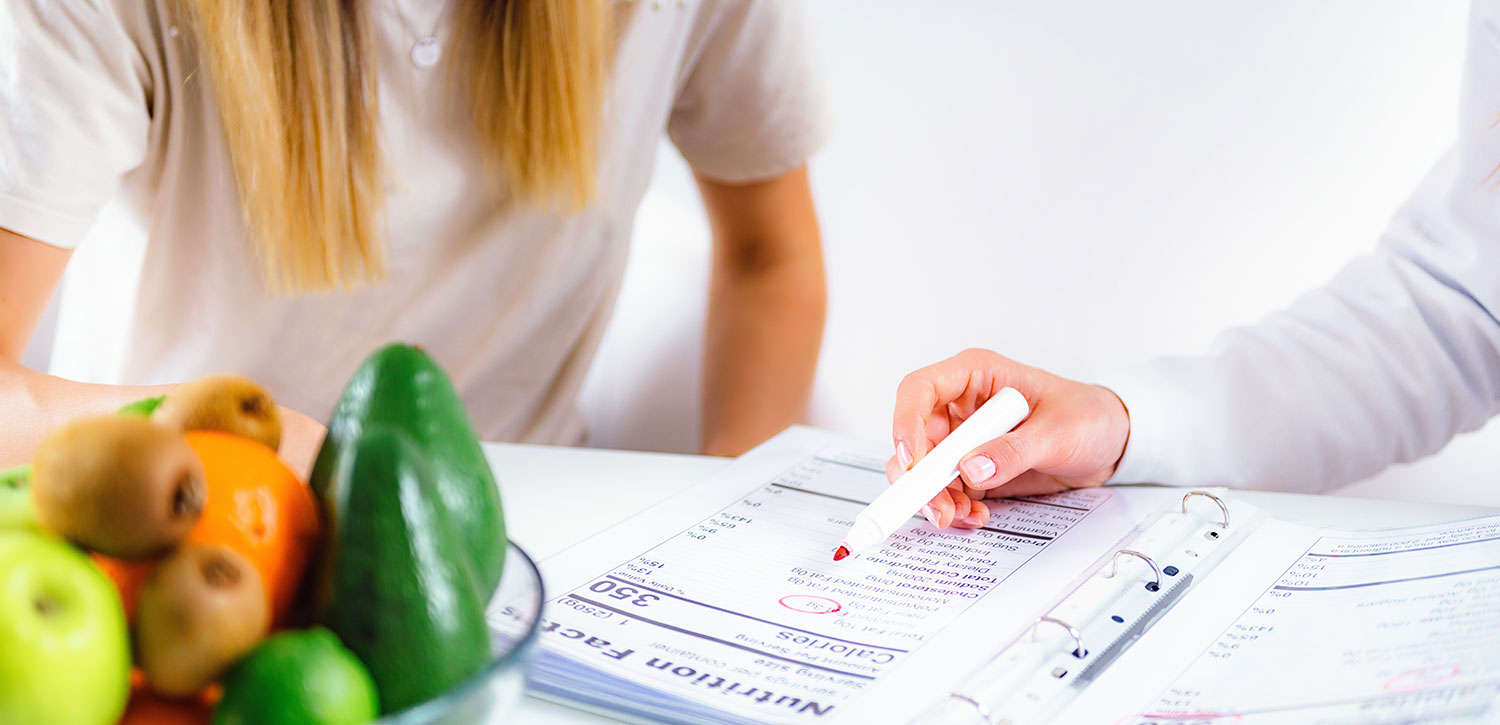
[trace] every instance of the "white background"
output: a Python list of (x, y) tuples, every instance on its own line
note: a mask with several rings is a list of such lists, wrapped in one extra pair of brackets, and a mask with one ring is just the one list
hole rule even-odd
[[(812, 6), (836, 113), (836, 137), (812, 165), (829, 266), (830, 316), (810, 421), (817, 425), (885, 441), (895, 386), (906, 372), (975, 345), (1081, 380), (1154, 355), (1202, 352), (1226, 326), (1251, 323), (1329, 277), (1350, 257), (1373, 246), (1391, 215), (1453, 138), (1468, 3), (1462, 0), (1098, 0), (897, 2), (865, 0), (817, 0)], [(692, 450), (697, 393), (682, 380), (696, 379), (708, 236), (688, 174), (670, 147), (663, 147), (654, 188), (643, 207), (625, 292), (586, 400), (599, 445)], [(1442, 455), (1346, 490), (1355, 495), (1500, 505), (1500, 426), (1456, 440)]]
[[(1200, 352), (1227, 325), (1250, 323), (1328, 277), (1349, 257), (1372, 246), (1394, 210), (1453, 137), (1467, 2), (1460, 0), (1098, 0), (897, 2), (893, 0), (818, 0), (811, 5), (837, 122), (836, 137), (812, 163), (829, 268), (830, 315), (810, 423), (879, 440), (886, 440), (895, 385), (906, 372), (975, 345), (1072, 377), (1088, 379), (1112, 367), (1160, 354)], [(642, 208), (625, 290), (584, 399), (596, 446), (693, 451), (708, 242), (695, 191), (675, 151), (663, 144), (654, 185)], [(1444, 454), (1347, 489), (1357, 495), (1500, 505), (1500, 427), (1455, 441)]]

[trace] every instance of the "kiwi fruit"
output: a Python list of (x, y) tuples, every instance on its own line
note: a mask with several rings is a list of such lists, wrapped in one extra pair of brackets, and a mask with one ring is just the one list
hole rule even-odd
[(150, 416), (158, 422), (188, 430), (208, 430), (224, 432), (258, 441), (273, 450), (278, 450), (281, 437), (281, 422), (276, 404), (264, 388), (250, 379), (235, 375), (215, 375), (201, 378), (175, 388)]
[(253, 649), (268, 633), (270, 613), (259, 573), (244, 556), (222, 545), (195, 545), (182, 548), (164, 561), (144, 584), (139, 596), (135, 629), (136, 656), (152, 689), (164, 695), (179, 697), (194, 694), (218, 678), (225, 669)]
[(85, 548), (116, 558), (131, 559), (160, 556), (176, 546), (195, 525), (207, 500), (206, 476), (201, 462), (180, 431), (145, 419), (113, 416), (83, 419), (59, 428), (42, 441), (34, 454), (31, 489), (37, 519), (45, 528)]

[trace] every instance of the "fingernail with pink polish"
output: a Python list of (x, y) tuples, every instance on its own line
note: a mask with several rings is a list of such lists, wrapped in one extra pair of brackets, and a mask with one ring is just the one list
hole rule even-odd
[(996, 472), (996, 464), (988, 457), (982, 454), (973, 456), (960, 463), (960, 469), (972, 484), (980, 484), (992, 478)]
[(896, 453), (898, 462), (903, 470), (909, 470), (913, 462), (913, 455), (909, 445), (904, 440), (898, 442), (896, 448)]
[(930, 505), (928, 505), (923, 507), (920, 511), (927, 520), (935, 526), (938, 526), (937, 515)]

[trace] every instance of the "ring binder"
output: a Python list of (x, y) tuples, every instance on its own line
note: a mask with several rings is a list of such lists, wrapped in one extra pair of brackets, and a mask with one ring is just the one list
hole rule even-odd
[(976, 713), (982, 718), (985, 723), (989, 723), (995, 721), (991, 715), (989, 709), (977, 700), (967, 695), (959, 693), (951, 693), (948, 697), (949, 700), (961, 702), (973, 708)]
[(1138, 551), (1127, 549), (1121, 549), (1116, 551), (1111, 560), (1111, 570), (1106, 578), (1113, 578), (1118, 572), (1118, 558), (1122, 555), (1134, 556), (1139, 558), (1146, 562), (1151, 569), (1155, 577), (1154, 585), (1149, 585), (1147, 588), (1151, 591), (1157, 591), (1160, 587), (1162, 583), (1162, 574), (1161, 570), (1155, 561), (1150, 557)]
[[(1112, 552), (1099, 558), (1076, 583), (1007, 645), (916, 721), (926, 725), (1034, 725), (1048, 722), (1172, 608), (1197, 581), (1208, 574), (1254, 527), (1256, 508), (1241, 501), (1232, 501), (1241, 523), (1229, 532), (1229, 502), (1209, 491), (1192, 490), (1176, 505), (1167, 500), (1156, 516), (1120, 540)], [(1141, 588), (1136, 578), (1119, 576), (1119, 557), (1139, 557), (1151, 567), (1153, 577)], [(1066, 629), (1077, 648), (1069, 652), (1057, 638), (1042, 640), (1036, 632), (1045, 621)], [(1188, 500), (1195, 495), (1210, 498), (1218, 505), (1222, 517), (1215, 517), (1200, 508), (1188, 511)], [(1084, 648), (1085, 638), (1096, 647), (1091, 651)]]
[(1081, 634), (1078, 629), (1064, 621), (1050, 616), (1042, 616), (1037, 618), (1032, 627), (1032, 637), (1034, 642), (1036, 635), (1036, 626), (1045, 623), (1052, 623), (1064, 627), (1075, 642), (1076, 648), (1072, 654), (1075, 657), (1082, 659), (1087, 655), (1087, 651), (1084, 646)]
[(1193, 496), (1204, 496), (1214, 501), (1220, 509), (1223, 515), (1223, 521), (1220, 528), (1228, 529), (1230, 524), (1230, 514), (1227, 505), (1217, 496), (1207, 491), (1193, 490), (1184, 495), (1182, 500), (1181, 513), (1187, 513), (1187, 500)]

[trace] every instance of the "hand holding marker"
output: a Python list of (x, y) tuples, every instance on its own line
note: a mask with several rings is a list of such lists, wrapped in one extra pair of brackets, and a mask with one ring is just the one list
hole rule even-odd
[(986, 442), (1007, 433), (1029, 415), (1029, 407), (1024, 397), (1016, 389), (1006, 387), (985, 403), (861, 512), (834, 554), (834, 560), (838, 561), (882, 542), (959, 475), (957, 466), (966, 454)]

